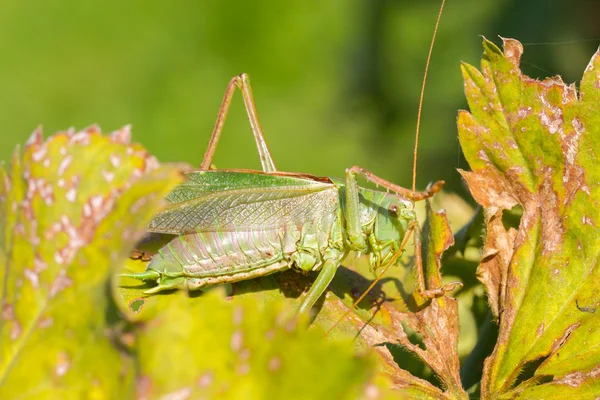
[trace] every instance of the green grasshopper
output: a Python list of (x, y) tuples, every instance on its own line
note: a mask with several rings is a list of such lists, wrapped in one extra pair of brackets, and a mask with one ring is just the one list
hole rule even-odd
[[(303, 312), (310, 309), (326, 290), (336, 271), (350, 251), (369, 255), (370, 266), (374, 270), (394, 262), (403, 248), (403, 240), (415, 225), (414, 201), (426, 199), (441, 189), (443, 182), (437, 182), (421, 193), (400, 187), (356, 166), (346, 170), (345, 179), (324, 178), (306, 174), (277, 171), (256, 112), (256, 108), (247, 74), (241, 74), (231, 80), (226, 90), (212, 135), (200, 169), (185, 173), (187, 180), (167, 196), (168, 207), (154, 218), (148, 226), (150, 232), (178, 235), (153, 257), (144, 272), (122, 275), (145, 281), (157, 282), (156, 286), (145, 293), (154, 293), (170, 289), (196, 290), (209, 285), (246, 280), (293, 268), (302, 272), (321, 271), (297, 310)], [(246, 170), (210, 170), (211, 164), (236, 87), (241, 91), (260, 157), (262, 171)], [(358, 174), (387, 191), (378, 191), (360, 187), (357, 182)]]

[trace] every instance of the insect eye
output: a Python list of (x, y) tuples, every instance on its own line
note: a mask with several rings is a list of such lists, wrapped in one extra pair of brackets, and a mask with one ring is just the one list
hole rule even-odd
[(397, 204), (390, 204), (388, 208), (389, 213), (397, 217), (399, 216), (400, 208)]

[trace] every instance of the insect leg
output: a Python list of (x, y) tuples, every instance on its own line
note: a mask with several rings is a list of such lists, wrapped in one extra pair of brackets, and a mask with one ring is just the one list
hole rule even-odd
[(259, 121), (248, 75), (246, 74), (241, 74), (231, 79), (228, 85), (218, 113), (217, 119), (205, 154), (201, 165), (201, 169), (209, 169), (215, 152), (232, 99), (234, 93), (237, 87), (241, 91), (249, 121), (254, 135), (263, 171), (268, 172), (272, 172), (276, 171), (276, 167), (267, 145), (262, 127)]
[(462, 287), (464, 285), (460, 282), (456, 281), (445, 284), (441, 284), (441, 276), (430, 276), (431, 274), (426, 270), (427, 266), (423, 264), (423, 259), (421, 239), (421, 230), (417, 223), (415, 226), (414, 244), (415, 248), (415, 266), (417, 278), (417, 292), (423, 298), (417, 299), (418, 303), (427, 301), (434, 298), (441, 297), (458, 287)]
[(418, 192), (407, 189), (392, 183), (375, 175), (369, 171), (359, 166), (355, 166), (347, 170), (347, 174), (349, 172), (353, 174), (359, 174), (369, 181), (392, 191), (413, 201), (423, 200), (433, 196), (436, 193), (441, 190), (442, 186), (444, 185), (444, 181), (438, 181), (429, 186), (424, 192)]
[(322, 268), (319, 274), (309, 290), (305, 298), (304, 298), (297, 311), (299, 313), (303, 313), (309, 311), (312, 307), (325, 291), (335, 275), (339, 265), (340, 261), (337, 257), (336, 259), (327, 259), (324, 263)]
[(326, 335), (328, 335), (339, 323), (345, 319), (347, 315), (355, 309), (358, 305), (367, 295), (375, 286), (381, 279), (387, 271), (390, 266), (395, 264), (397, 260), (402, 254), (405, 247), (408, 241), (414, 230), (415, 222), (413, 221), (406, 233), (406, 234), (398, 250), (390, 260), (386, 266), (384, 266), (382, 270), (376, 278), (357, 300), (355, 300), (351, 307), (335, 322), (327, 332)]
[(346, 226), (348, 238), (353, 250), (360, 252), (368, 250), (366, 238), (364, 237), (360, 222), (359, 197), (359, 190), (358, 183), (356, 179), (355, 172), (351, 169), (347, 169), (346, 172), (345, 203), (345, 207), (344, 211), (346, 219)]

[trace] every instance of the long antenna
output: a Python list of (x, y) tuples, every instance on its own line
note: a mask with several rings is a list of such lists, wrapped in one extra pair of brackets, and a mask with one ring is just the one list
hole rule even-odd
[(442, 1), (435, 26), (433, 35), (429, 50), (425, 68), (424, 77), (422, 83), (421, 91), (418, 110), (417, 119), (415, 139), (415, 144), (413, 154), (413, 165), (412, 188), (413, 193), (416, 189), (416, 173), (417, 161), (418, 147), (420, 126), (423, 102), (425, 89), (429, 66), (437, 33), (443, 11), (445, 0)]
[[(416, 169), (420, 123), (426, 82), (430, 62), (435, 41), (443, 10), (445, 4), (445, 0), (442, 0), (434, 30), (432, 39), (426, 63), (425, 71), (422, 85), (417, 118), (415, 141), (413, 167), (412, 193), (416, 192)], [(401, 254), (409, 238), (415, 229), (415, 223), (413, 223), (406, 233), (404, 239), (401, 244), (400, 249), (392, 258), (392, 260), (385, 266), (380, 274), (376, 278), (369, 287), (354, 303), (344, 314), (341, 318), (339, 318), (331, 328), (327, 331), (326, 335), (329, 335), (332, 331), (358, 304), (381, 279), (391, 265), (393, 265)], [(438, 189), (442, 186), (436, 183)]]

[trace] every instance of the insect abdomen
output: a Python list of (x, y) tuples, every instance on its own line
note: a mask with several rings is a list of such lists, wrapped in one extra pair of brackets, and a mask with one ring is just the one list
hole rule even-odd
[(148, 267), (171, 277), (180, 277), (193, 278), (188, 284), (188, 288), (223, 282), (230, 282), (248, 279), (248, 276), (259, 276), (289, 268), (289, 255), (295, 251), (299, 233), (297, 227), (282, 227), (277, 229), (260, 229), (243, 231), (207, 232), (200, 232), (180, 235), (160, 250), (158, 255), (153, 258)]

